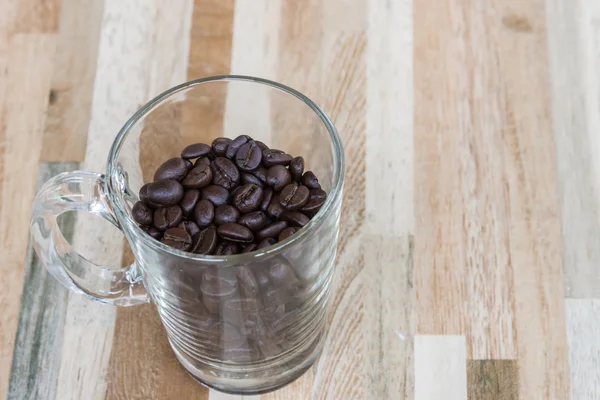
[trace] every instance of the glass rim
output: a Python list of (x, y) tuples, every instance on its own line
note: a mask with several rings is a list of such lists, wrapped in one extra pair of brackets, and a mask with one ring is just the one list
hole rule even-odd
[[(201, 262), (205, 264), (238, 264), (255, 261), (275, 256), (300, 241), (319, 227), (333, 206), (340, 200), (345, 174), (345, 157), (340, 137), (333, 123), (323, 110), (312, 100), (300, 92), (285, 85), (266, 79), (242, 75), (218, 75), (192, 80), (173, 87), (156, 96), (139, 109), (123, 126), (118, 133), (109, 151), (106, 169), (108, 178), (107, 183), (108, 187), (106, 192), (120, 224), (124, 223), (132, 232), (150, 248), (192, 261)], [(170, 247), (154, 239), (141, 229), (133, 220), (117, 195), (119, 186), (117, 180), (117, 158), (124, 143), (131, 129), (154, 108), (177, 93), (199, 85), (214, 82), (248, 82), (266, 86), (276, 89), (293, 96), (304, 103), (317, 115), (328, 131), (334, 152), (333, 163), (333, 175), (332, 186), (325, 202), (317, 214), (303, 227), (295, 234), (284, 240), (266, 248), (248, 253), (225, 256), (203, 255), (187, 252)]]

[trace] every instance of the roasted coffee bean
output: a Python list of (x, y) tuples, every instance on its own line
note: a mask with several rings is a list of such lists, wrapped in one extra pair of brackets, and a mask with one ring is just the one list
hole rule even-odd
[(292, 156), (280, 150), (270, 149), (266, 149), (268, 150), (263, 150), (262, 160), (263, 164), (267, 167), (271, 167), (275, 165), (283, 165), (287, 166), (293, 158)]
[(201, 190), (201, 199), (208, 200), (212, 202), (216, 206), (229, 203), (230, 194), (227, 189), (221, 186), (217, 185), (210, 185)]
[(261, 166), (256, 169), (257, 170), (252, 171), (252, 174), (257, 178), (264, 184), (262, 185), (266, 184), (267, 180), (266, 181), (267, 177), (268, 169), (262, 166)]
[(190, 235), (193, 239), (200, 231), (200, 229), (196, 223), (191, 221), (182, 221), (181, 223), (176, 226), (183, 229)]
[(262, 160), (262, 152), (255, 142), (251, 141), (242, 145), (237, 152), (235, 158), (236, 163), (239, 168), (244, 171), (250, 171), (254, 170), (259, 167)]
[(233, 199), (233, 203), (241, 213), (246, 213), (251, 212), (259, 208), (262, 198), (263, 194), (263, 190), (259, 186), (252, 184), (244, 184), (236, 194)]
[(304, 170), (304, 161), (303, 157), (296, 157), (290, 162), (289, 167), (290, 172), (294, 181), (299, 182), (302, 178), (302, 177)]
[(201, 165), (205, 165), (210, 166), (211, 160), (209, 157), (210, 156), (204, 156), (199, 158), (198, 158), (194, 164), (195, 167), (197, 167)]
[(289, 225), (286, 221), (279, 221), (271, 224), (257, 232), (256, 236), (258, 240), (262, 240), (266, 238), (277, 238), (282, 231)]
[(300, 228), (294, 227), (289, 227), (285, 229), (279, 234), (278, 239), (280, 241), (282, 241), (286, 239), (296, 233), (299, 229)]
[(227, 149), (226, 152), (225, 156), (229, 159), (234, 159), (238, 151), (241, 147), (243, 145), (253, 139), (246, 135), (241, 135), (232, 140)]
[(159, 180), (161, 181), (154, 182), (148, 185), (147, 190), (147, 196), (150, 203), (162, 206), (166, 206), (175, 205), (179, 203), (183, 197), (184, 191), (183, 186), (178, 182), (174, 180)]
[(302, 184), (310, 189), (321, 189), (321, 187), (316, 176), (315, 175), (312, 171), (308, 171), (303, 174), (302, 179)]
[(198, 202), (200, 198), (200, 191), (195, 189), (187, 190), (184, 194), (182, 199), (179, 204), (182, 209), (184, 216), (190, 220), (193, 215), (193, 211)]
[(255, 251), (257, 249), (257, 245), (253, 243), (248, 245), (243, 248), (242, 253), (249, 253)]
[(261, 150), (261, 151), (264, 150), (270, 149), (269, 148), (264, 142), (256, 140), (255, 142), (257, 145)]
[(157, 240), (159, 240), (162, 238), (163, 234), (164, 233), (156, 228), (157, 227), (151, 226), (142, 226), (141, 228), (149, 235), (153, 238)]
[(268, 274), (271, 281), (280, 288), (291, 290), (297, 288), (300, 283), (296, 276), (292, 267), (285, 261), (280, 259), (270, 266), (268, 270)]
[(197, 204), (193, 211), (194, 215), (194, 219), (196, 223), (200, 228), (204, 228), (212, 224), (214, 219), (215, 211), (214, 205), (208, 200), (200, 200)]
[(262, 302), (265, 307), (269, 307), (273, 306), (282, 305), (289, 301), (293, 300), (293, 294), (286, 288), (280, 287), (275, 284), (262, 291)]
[(247, 314), (254, 314), (258, 312), (260, 308), (260, 303), (254, 298), (242, 298), (232, 297), (234, 298), (227, 299), (224, 303), (224, 307), (226, 312), (228, 311), (234, 315)]
[(301, 209), (302, 212), (307, 212), (314, 213), (318, 212), (321, 207), (325, 203), (327, 196), (326, 192), (321, 189), (311, 189), (309, 194), (309, 198), (307, 202)]
[(299, 185), (295, 182), (288, 185), (281, 191), (280, 196), (280, 204), (288, 210), (297, 210), (302, 208), (307, 202), (310, 194), (309, 189), (305, 186)]
[(227, 189), (231, 189), (236, 186), (239, 182), (240, 176), (239, 171), (235, 165), (232, 161), (226, 158), (222, 157), (217, 157), (211, 164), (212, 173), (213, 177), (213, 182), (215, 185), (219, 185)]
[(191, 170), (194, 166), (194, 165), (190, 160), (186, 159), (184, 159), (185, 165), (186, 163), (186, 168), (188, 171)]
[(155, 210), (153, 217), (153, 223), (156, 228), (160, 230), (164, 231), (168, 229), (176, 227), (183, 219), (183, 214), (181, 208), (178, 206), (171, 206), (167, 207), (162, 207)]
[(153, 219), (153, 212), (148, 205), (138, 200), (133, 206), (131, 212), (132, 217), (138, 224), (146, 226), (152, 225)]
[(270, 284), (270, 281), (267, 274), (266, 273), (262, 268), (255, 268), (253, 272), (260, 289), (261, 288), (262, 289), (266, 287)]
[(270, 203), (266, 211), (267, 215), (268, 215), (273, 218), (278, 219), (280, 216), (285, 210), (281, 205), (280, 202), (280, 196), (278, 195), (273, 195)]
[(260, 206), (259, 204), (259, 209), (262, 211), (266, 211), (268, 207), (272, 200), (273, 195), (274, 191), (270, 188), (265, 188), (263, 191), (263, 196)]
[(237, 223), (246, 227), (252, 231), (256, 231), (262, 229), (269, 222), (267, 216), (261, 211), (255, 211), (246, 214), (240, 217)]
[(259, 242), (257, 249), (262, 249), (273, 245), (277, 243), (277, 240), (271, 237), (264, 239)]
[(282, 219), (288, 222), (292, 225), (299, 226), (299, 227), (303, 227), (311, 220), (306, 215), (300, 212), (296, 211), (286, 211), (279, 217)]
[(236, 223), (227, 223), (218, 227), (217, 232), (221, 238), (235, 242), (241, 242), (246, 243), (254, 241), (254, 236), (250, 230), (244, 226)]
[(262, 188), (264, 187), (264, 183), (259, 179), (255, 176), (250, 173), (245, 172), (241, 174), (241, 182), (244, 184), (254, 184)]
[(231, 139), (223, 137), (222, 137), (215, 139), (212, 143), (212, 149), (216, 156), (225, 156), (228, 147), (232, 141)]
[(238, 219), (240, 217), (240, 213), (238, 209), (232, 206), (228, 205), (221, 205), (215, 208), (214, 223), (218, 226), (222, 225), (226, 223), (235, 223)]
[(200, 189), (208, 186), (213, 178), (213, 173), (210, 166), (204, 164), (200, 164), (189, 171), (189, 172), (182, 181), (182, 185), (186, 188)]
[(141, 201), (148, 204), (150, 202), (148, 192), (148, 188), (150, 184), (151, 183), (146, 183), (140, 188), (139, 193), (139, 197), (140, 201)]
[(291, 175), (288, 169), (281, 165), (276, 165), (269, 168), (267, 175), (267, 184), (273, 187), (274, 191), (277, 192), (281, 191), (286, 185), (290, 184), (292, 180)]
[(215, 255), (223, 255), (221, 256), (233, 255), (238, 254), (240, 251), (239, 245), (235, 243), (228, 241), (221, 241), (217, 246), (216, 250)]
[(181, 157), (184, 159), (193, 159), (208, 155), (212, 150), (211, 146), (203, 143), (195, 143), (197, 144), (192, 144), (184, 148), (181, 153)]
[(168, 160), (161, 165), (156, 171), (154, 175), (154, 180), (157, 181), (166, 179), (175, 180), (181, 180), (187, 173), (187, 167), (185, 161), (181, 158), (177, 157)]
[(165, 231), (161, 242), (169, 246), (179, 250), (187, 251), (191, 247), (192, 241), (190, 236), (186, 230), (178, 227), (174, 227), (176, 228), (171, 228)]
[(215, 251), (217, 246), (218, 238), (216, 230), (213, 226), (210, 226), (205, 229), (201, 231), (193, 237), (193, 243), (192, 247), (190, 251), (197, 254), (212, 255)]

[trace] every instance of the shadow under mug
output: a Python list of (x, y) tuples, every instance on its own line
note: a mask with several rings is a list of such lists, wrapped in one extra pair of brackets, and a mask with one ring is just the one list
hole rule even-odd
[[(310, 367), (321, 352), (325, 333), (326, 312), (335, 260), (344, 176), (344, 156), (341, 141), (331, 121), (315, 103), (299, 92), (275, 82), (244, 76), (218, 76), (192, 81), (170, 89), (143, 106), (120, 130), (110, 150), (105, 175), (93, 172), (75, 171), (56, 176), (43, 185), (34, 202), (30, 228), (34, 249), (51, 274), (70, 290), (101, 302), (121, 306), (129, 306), (150, 302), (155, 304), (177, 358), (191, 375), (206, 385), (228, 393), (251, 394), (274, 390), (294, 380)], [(151, 180), (155, 170), (164, 160), (177, 156), (186, 145), (199, 142), (211, 143), (218, 136), (234, 137), (246, 134), (269, 145), (305, 159), (305, 165), (317, 175), (328, 197), (322, 208), (306, 226), (288, 239), (253, 253), (228, 256), (205, 256), (179, 251), (152, 239), (131, 219), (131, 207), (138, 199), (139, 188)], [(84, 211), (101, 216), (123, 231), (135, 256), (135, 263), (124, 269), (96, 265), (73, 250), (58, 228), (57, 216), (70, 211)]]

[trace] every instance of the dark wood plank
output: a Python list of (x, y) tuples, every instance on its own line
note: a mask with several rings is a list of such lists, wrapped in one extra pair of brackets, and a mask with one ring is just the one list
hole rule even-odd
[(519, 389), (518, 365), (516, 360), (469, 360), (467, 363), (468, 397), (469, 400), (517, 400)]

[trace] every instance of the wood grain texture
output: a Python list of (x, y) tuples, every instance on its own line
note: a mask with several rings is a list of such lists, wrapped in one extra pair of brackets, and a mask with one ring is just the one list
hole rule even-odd
[(14, 32), (21, 33), (53, 33), (57, 31), (60, 11), (60, 4), (61, 0), (20, 0), (16, 2), (17, 6), (17, 13), (14, 21)]
[(600, 399), (600, 337), (598, 333), (600, 326), (598, 318), (600, 314), (600, 300), (594, 299), (566, 299), (567, 334), (569, 346), (569, 355), (571, 370), (571, 396), (572, 400), (584, 399), (595, 400)]
[(414, 363), (415, 369), (415, 400), (434, 400), (438, 399), (457, 400), (467, 400), (466, 345), (465, 336), (438, 336), (416, 335), (414, 344), (415, 359)]
[(0, 283), (0, 370), (0, 396), (5, 396), (8, 390), (9, 377), (16, 330), (19, 318), (23, 271), (27, 251), (29, 218), (35, 190), (45, 115), (48, 100), (47, 95), (50, 85), (51, 67), (55, 49), (55, 37), (51, 35), (16, 34), (8, 39), (8, 59), (6, 67), (6, 84), (0, 105), (0, 113), (3, 123), (0, 130), (1, 153), (0, 184), (0, 226), (9, 228), (0, 229), (0, 271), (3, 277)]
[(600, 92), (600, 82), (598, 75), (600, 44), (600, 6), (598, 2), (586, 0), (571, 1), (559, 0), (548, 0), (547, 12), (549, 27), (549, 54), (552, 82), (554, 133), (556, 142), (558, 178), (560, 191), (565, 287), (566, 296), (574, 298), (600, 298), (600, 202), (600, 139), (598, 133), (600, 126), (599, 98)]
[(468, 396), (468, 400), (517, 400), (519, 388), (518, 381), (518, 369), (517, 362), (513, 360), (470, 360), (467, 362)]
[(41, 162), (82, 162), (85, 156), (94, 82), (95, 79), (100, 28), (103, 16), (104, 0), (94, 1), (62, 0), (62, 6), (56, 54), (54, 64), (51, 90), (49, 94), (49, 104), (45, 130)]
[[(45, 267), (39, 260), (30, 244), (24, 272), (21, 312), (15, 343), (8, 399), (51, 399), (56, 398), (58, 371), (55, 367), (60, 361), (62, 342), (62, 333), (67, 304), (68, 291), (49, 275)], [(74, 163), (52, 163), (40, 165), (37, 186), (38, 190), (48, 180), (57, 174), (77, 169), (78, 165)], [(72, 240), (76, 214), (68, 213), (59, 218), (59, 226), (64, 236), (68, 241)]]

